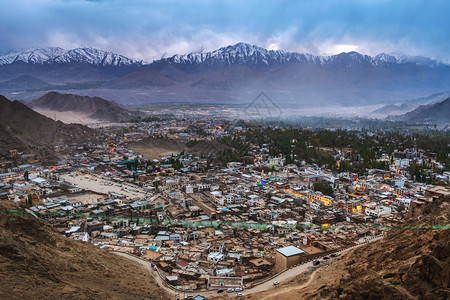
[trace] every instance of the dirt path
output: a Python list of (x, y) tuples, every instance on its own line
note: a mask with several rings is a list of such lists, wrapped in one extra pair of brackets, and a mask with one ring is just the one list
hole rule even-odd
[(173, 290), (167, 287), (164, 283), (160, 276), (157, 273), (152, 267), (150, 262), (144, 260), (125, 253), (119, 252), (111, 252), (117, 255), (134, 261), (138, 263), (144, 267), (155, 279), (158, 285), (162, 288), (168, 293), (175, 296), (177, 293)]

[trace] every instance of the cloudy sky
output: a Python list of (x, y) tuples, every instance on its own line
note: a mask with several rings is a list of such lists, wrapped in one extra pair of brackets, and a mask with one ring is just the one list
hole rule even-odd
[(134, 58), (151, 60), (177, 53), (183, 54), (201, 49), (207, 51), (242, 41), (267, 48), (326, 55), (355, 50), (364, 54), (374, 55), (383, 52), (389, 53), (398, 52), (413, 55), (422, 55), (450, 63), (450, 0), (293, 0), (289, 1), (275, 0), (239, 0), (231, 1), (201, 0), (197, 1), (177, 0), (148, 1), (142, 0), (101, 0), (97, 1), (69, 0), (1, 0), (0, 21), (0, 46), (2, 50), (17, 48), (27, 48), (49, 46), (58, 46), (66, 49), (87, 46), (115, 52)]

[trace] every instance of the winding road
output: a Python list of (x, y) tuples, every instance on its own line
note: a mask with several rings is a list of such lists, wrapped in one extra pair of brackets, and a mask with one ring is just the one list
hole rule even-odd
[[(270, 290), (279, 287), (273, 285), (274, 280), (281, 283), (286, 282), (294, 278), (300, 274), (306, 271), (313, 266), (312, 262), (308, 262), (287, 270), (268, 280), (248, 289), (246, 289), (242, 292), (246, 295)], [(152, 267), (150, 262), (129, 254), (118, 252), (112, 252), (115, 254), (132, 260), (140, 264), (147, 269), (154, 278), (160, 287), (166, 290), (169, 294), (173, 295), (175, 299), (179, 296), (190, 294), (195, 295), (200, 294), (205, 297), (219, 296), (216, 290), (204, 291), (180, 292), (168, 286), (159, 275)], [(341, 251), (342, 255), (355, 248), (365, 245), (366, 244), (361, 244)], [(304, 283), (301, 287), (306, 286), (313, 278), (315, 272), (314, 270), (308, 282)], [(382, 236), (368, 241), (370, 243), (378, 240), (382, 238)], [(328, 264), (334, 259), (331, 259), (326, 263)], [(235, 293), (229, 294), (234, 296)], [(180, 297), (181, 299), (185, 297)]]

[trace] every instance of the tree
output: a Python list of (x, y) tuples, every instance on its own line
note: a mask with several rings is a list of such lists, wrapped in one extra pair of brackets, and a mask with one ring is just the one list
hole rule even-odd
[(24, 179), (27, 181), (29, 181), (29, 172), (27, 171), (25, 171), (24, 175)]
[(334, 191), (331, 185), (328, 183), (324, 181), (316, 181), (318, 182), (314, 182), (313, 186), (315, 191), (319, 191), (323, 193), (324, 195), (333, 196), (334, 196)]

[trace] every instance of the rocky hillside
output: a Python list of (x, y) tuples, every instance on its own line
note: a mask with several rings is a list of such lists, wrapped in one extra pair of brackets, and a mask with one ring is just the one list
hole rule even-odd
[(18, 101), (10, 101), (6, 98), (0, 95), (0, 142), (0, 152), (15, 148), (19, 150), (29, 150), (35, 152), (40, 152), (41, 150), (50, 149), (55, 145), (67, 145), (71, 143), (85, 143), (91, 141), (96, 143), (98, 134), (96, 131), (84, 126), (76, 124), (65, 124), (61, 122), (56, 122), (36, 112), (24, 104)]
[(47, 109), (49, 110), (61, 112), (67, 111), (84, 113), (90, 118), (103, 121), (118, 122), (127, 121), (144, 117), (144, 113), (135, 111), (131, 111), (110, 101), (97, 97), (91, 97), (72, 94), (63, 94), (56, 92), (49, 92), (43, 96), (27, 103), (27, 104), (33, 108)]
[(169, 299), (168, 295), (156, 285), (154, 280), (145, 269), (136, 263), (115, 255), (92, 245), (71, 240), (62, 236), (44, 221), (30, 216), (21, 217), (14, 214), (7, 215), (0, 213), (0, 299), (162, 299)]
[(450, 214), (449, 198), (447, 201), (429, 208), (429, 214), (408, 222), (400, 229), (392, 231), (382, 240), (356, 248), (334, 261), (329, 267), (319, 268), (317, 272), (302, 274), (293, 282), (282, 285), (271, 293), (263, 293), (251, 295), (250, 299), (269, 299), (276, 294), (277, 299), (372, 299), (448, 299), (450, 292), (450, 229), (430, 229), (431, 226), (440, 225), (448, 225)]

